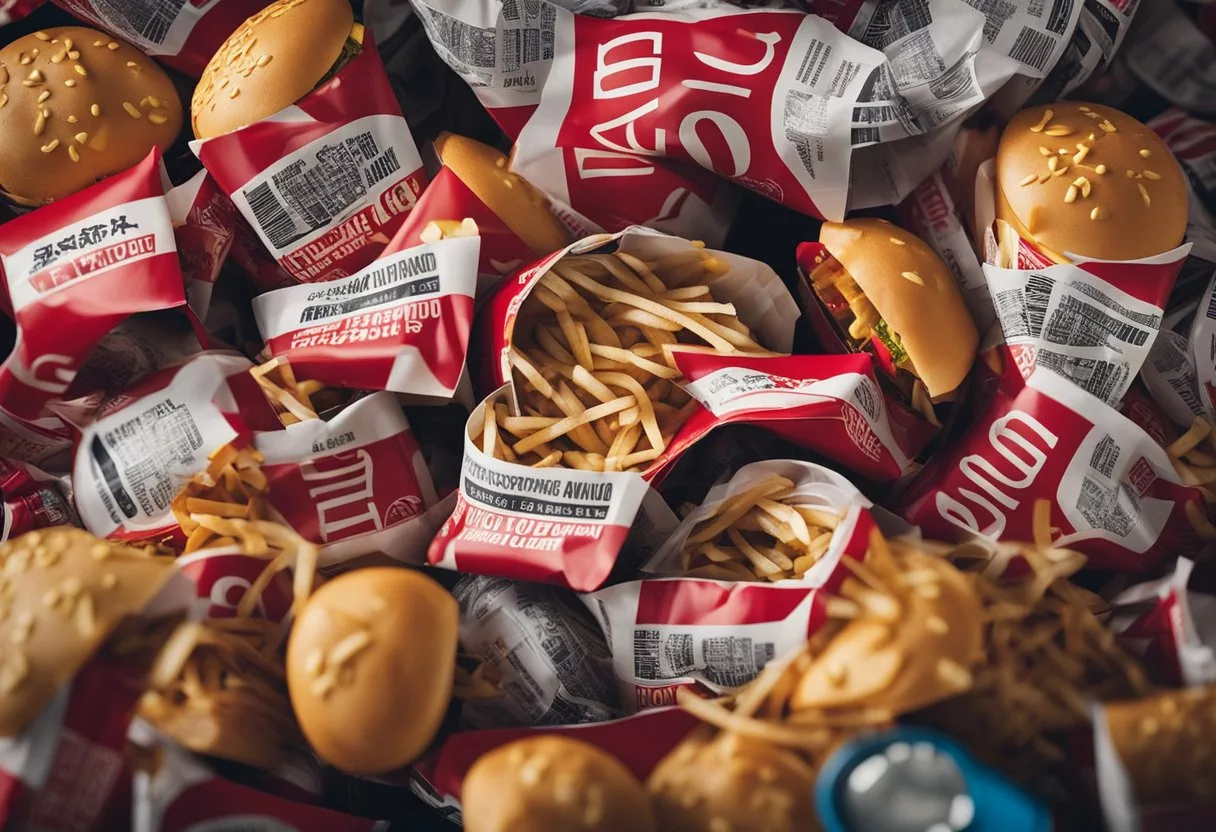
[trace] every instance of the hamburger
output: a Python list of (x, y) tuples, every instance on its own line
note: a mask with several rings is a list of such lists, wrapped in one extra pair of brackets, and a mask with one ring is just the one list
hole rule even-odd
[(952, 274), (940, 259), (920, 238), (884, 220), (868, 218), (824, 223), (820, 233), (821, 249), (809, 274), (809, 286), (836, 336), (851, 350), (871, 352), (903, 399), (925, 412), (931, 402), (951, 401), (971, 368), (979, 342), (978, 331)]
[(227, 134), (279, 112), (325, 83), (363, 50), (364, 27), (354, 21), (352, 6), (345, 0), (278, 0), (244, 21), (219, 49), (204, 70), (193, 95), (191, 106), (192, 125), (196, 138), (205, 139)]
[(84, 27), (56, 27), (28, 34), (0, 49), (0, 165), (0, 188), (13, 202), (33, 208), (74, 193), (107, 176), (130, 168), (156, 148), (164, 152), (173, 144), (182, 126), (182, 106), (171, 79), (149, 58), (131, 46), (104, 33)]
[(1010, 122), (1001, 135), (995, 163), (997, 266), (1014, 267), (1019, 238), (1051, 262), (1068, 263), (1070, 254), (1104, 260), (1135, 260), (1164, 253), (1181, 244), (1187, 225), (1187, 190), (1185, 176), (1166, 144), (1148, 127), (1120, 111), (1100, 105), (1066, 101), (1022, 110)]
[(657, 826), (649, 798), (641, 783), (618, 759), (587, 743), (558, 735), (544, 735), (511, 742), (480, 757), (467, 773), (460, 792), (465, 832), (651, 832), (672, 827)]
[(287, 646), (286, 667), (289, 696), (304, 737), (321, 758), (345, 772), (361, 775), (379, 774), (400, 768), (415, 760), (435, 738), (451, 700), (458, 647), (459, 607), (455, 599), (434, 580), (418, 572), (398, 567), (375, 567), (348, 572), (325, 584), (309, 598), (296, 620)]
[(0, 710), (0, 737), (15, 737), (42, 711), (60, 688), (84, 666), (124, 621), (141, 613), (175, 572), (173, 559), (148, 554), (123, 544), (99, 539), (84, 531), (67, 526), (31, 531), (0, 546), (3, 577), (0, 581)]

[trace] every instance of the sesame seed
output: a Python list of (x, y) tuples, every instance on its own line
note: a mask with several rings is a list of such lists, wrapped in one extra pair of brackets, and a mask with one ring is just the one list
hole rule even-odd
[(105, 42), (102, 40), (98, 40), (93, 42), (93, 46), (98, 47), (104, 46)]
[(73, 79), (66, 79), (64, 82), (64, 86), (70, 88), (74, 87), (77, 82)]
[(141, 112), (133, 105), (129, 102), (124, 101), (122, 105), (124, 110), (132, 117), (138, 119), (142, 117)]
[(50, 153), (54, 151), (58, 147), (60, 143), (58, 139), (54, 139), (47, 144), (46, 144), (41, 147), (41, 151), (45, 153)]
[(75, 141), (81, 144), (85, 144), (88, 140), (88, 136), (87, 132), (79, 132), (74, 135)]
[(38, 103), (42, 103), (51, 97), (50, 91), (43, 91), (40, 95), (37, 100)]
[(1134, 171), (1130, 169), (1126, 170), (1126, 176), (1130, 179), (1135, 177), (1135, 171)]
[(239, 96), (241, 90), (237, 87), (234, 87), (229, 93), (229, 98), (234, 99)]
[(1090, 216), (1091, 220), (1097, 221), (1106, 219), (1106, 215), (1100, 206), (1097, 206), (1091, 211)]
[(1059, 158), (1057, 156), (1053, 156), (1048, 159), (1047, 164), (1048, 169), (1053, 172), (1057, 170), (1059, 162)]
[(148, 100), (153, 108), (157, 108), (161, 107), (161, 102), (154, 96), (149, 95)]
[(939, 679), (955, 688), (962, 689), (970, 687), (972, 683), (972, 674), (966, 667), (951, 659), (943, 657), (938, 662), (935, 669)]
[(7, 104), (8, 98), (7, 94), (0, 93), (0, 108)]
[(86, 78), (88, 74), (86, 70), (82, 65), (78, 64), (74, 64), (73, 67), (74, 71), (79, 75)]
[(1067, 155), (1071, 152), (1066, 148), (1060, 148), (1057, 152), (1057, 154), (1062, 156)]
[(1064, 197), (1064, 202), (1070, 204), (1076, 201), (1078, 194), (1078, 188), (1074, 185), (1070, 185), (1068, 188)]
[(1117, 132), (1116, 127), (1108, 120), (1104, 120), (1099, 123), (1099, 127), (1106, 133), (1113, 133)]
[(46, 116), (40, 112), (34, 124), (34, 135), (39, 136), (44, 132), (46, 123)]
[(1146, 159), (1150, 158), (1152, 154), (1150, 150), (1146, 149), (1141, 149), (1139, 152), (1140, 157)]
[(1137, 187), (1146, 207), (1151, 207), (1151, 199), (1146, 187), (1142, 183), (1138, 183)]
[(1071, 135), (1075, 132), (1072, 128), (1062, 125), (1059, 125), (1049, 128), (1044, 131), (1046, 135), (1054, 137), (1063, 137)]
[(73, 124), (77, 123), (78, 119), (73, 115), (71, 115), (66, 118), (67, 123)]
[(126, 62), (126, 66), (139, 72), (139, 66), (136, 62), (132, 61)]
[(942, 635), (948, 633), (949, 629), (947, 622), (939, 616), (933, 615), (926, 620), (926, 628), (931, 632), (935, 634)]
[(272, 59), (272, 55), (261, 55), (258, 59), (256, 63), (257, 67), (264, 67), (270, 63)]
[(315, 678), (320, 675), (324, 668), (324, 656), (319, 648), (313, 648), (305, 658), (304, 667), (305, 672), (310, 676)]
[(119, 44), (116, 42), (110, 42), (107, 46), (108, 49), (112, 51), (119, 49)]
[(166, 115), (159, 113), (153, 113), (148, 116), (150, 122), (158, 125), (166, 123), (169, 119)]
[(1151, 170), (1146, 169), (1142, 171), (1142, 175), (1147, 179), (1151, 180), (1156, 181), (1161, 179), (1160, 175), (1155, 172)]
[(315, 697), (323, 699), (326, 698), (336, 685), (337, 680), (335, 674), (327, 674), (315, 679), (311, 687), (311, 692)]
[(1087, 113), (1091, 111), (1089, 107), (1083, 105), (1079, 107), (1080, 112), (1085, 112)]
[(42, 31), (34, 32), (34, 36), (38, 39), (45, 42), (50, 40), (49, 35)]
[[(74, 46), (72, 38), (64, 38), (64, 45), (66, 50), (72, 50)], [(57, 42), (53, 40), (52, 43)]]
[(925, 286), (923, 279), (915, 271), (905, 271), (901, 272), (901, 276), (905, 279), (917, 285), (921, 286)]
[(52, 56), (50, 60), (54, 64), (58, 64), (62, 62), (67, 56), (67, 52), (68, 51), (64, 50)]
[(889, 237), (889, 240), (892, 244), (902, 246), (907, 244), (904, 241), (898, 238), (893, 237)]
[(77, 50), (72, 50), (67, 53), (67, 57), (72, 60), (78, 60), (80, 56), (80, 52)]
[(40, 82), (44, 80), (44, 75), (37, 69), (33, 69), (28, 76), (28, 80), (35, 82)]
[(1040, 146), (1039, 149), (1040, 154), (1046, 157), (1053, 155), (1050, 149), (1044, 146)]
[(90, 110), (91, 114), (95, 117), (101, 116), (101, 111), (98, 104), (92, 104)]
[(1091, 150), (1090, 146), (1080, 143), (1076, 144), (1077, 152), (1073, 157), (1073, 164), (1081, 164)]
[(1037, 133), (1041, 133), (1054, 116), (1054, 112), (1050, 109), (1047, 109), (1038, 123), (1030, 127), (1031, 132)]
[(33, 60), (30, 56), (22, 55), (19, 60), (20, 65), (27, 65), (32, 64)]

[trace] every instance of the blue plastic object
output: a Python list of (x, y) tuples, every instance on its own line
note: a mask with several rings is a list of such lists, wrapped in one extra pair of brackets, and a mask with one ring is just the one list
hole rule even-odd
[(912, 727), (902, 727), (862, 738), (840, 748), (825, 764), (815, 786), (815, 803), (824, 832), (1051, 832), (1052, 817), (1048, 805), (990, 767), (975, 760), (961, 745), (937, 731)]

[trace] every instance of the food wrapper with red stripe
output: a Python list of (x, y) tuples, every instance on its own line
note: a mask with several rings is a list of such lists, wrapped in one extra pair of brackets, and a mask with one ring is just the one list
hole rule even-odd
[(188, 304), (199, 321), (206, 321), (214, 285), (231, 250), (240, 218), (233, 204), (206, 171), (201, 171), (185, 183), (170, 190), (166, 196), (174, 226), (174, 232)]
[(1193, 116), (1176, 107), (1167, 110), (1149, 121), (1148, 125), (1164, 140), (1178, 161), (1189, 174), (1190, 183), (1198, 190), (1200, 200), (1212, 210), (1216, 210), (1216, 123)]
[(268, 501), (273, 509), (304, 538), (320, 546), (320, 567), (336, 567), (364, 555), (379, 553), (416, 565), (422, 562), (443, 510), (414, 434), (392, 394), (380, 392), (358, 399), (329, 420), (304, 420), (278, 431), (259, 432), (254, 445), (264, 458), (261, 468), (269, 483)]
[(1092, 567), (1125, 572), (1147, 572), (1168, 555), (1196, 555), (1203, 547), (1195, 532), (1205, 515), (1200, 490), (1184, 485), (1163, 448), (1140, 427), (1063, 377), (1041, 367), (1032, 372), (1021, 390), (999, 390), (956, 444), (943, 449), (925, 466), (901, 500), (899, 509), (905, 519), (936, 540), (964, 539), (976, 534), (993, 539), (1032, 540), (1036, 535), (1035, 505), (1042, 500), (1049, 504), (1053, 544), (1085, 553)]
[(61, 525), (80, 525), (68, 490), (63, 482), (28, 464), (0, 457), (0, 510), (3, 514), (0, 530), (0, 542), (15, 538), (31, 530)]
[(0, 26), (9, 24), (18, 21), (37, 9), (43, 4), (46, 0), (5, 0), (0, 5)]
[[(206, 618), (234, 618), (242, 599), (271, 563), (264, 557), (257, 557), (244, 553), (239, 545), (235, 546), (202, 549), (179, 557), (176, 562), (177, 570), (191, 580), (196, 588), (197, 597), (207, 601), (204, 612)], [(270, 621), (279, 622), (287, 616), (294, 598), (289, 574), (284, 570), (274, 574), (261, 590), (250, 614)]]
[[(755, 678), (768, 661), (797, 649), (826, 619), (820, 588), (836, 584), (841, 557), (863, 558), (875, 523), (868, 501), (842, 476), (815, 464), (790, 460), (769, 460), (744, 466), (729, 480), (712, 488), (699, 507), (688, 514), (642, 570), (651, 577), (602, 589), (584, 598), (610, 642), (616, 679), (625, 706), (638, 710), (673, 704), (678, 688), (697, 687), (719, 692), (739, 687)], [(802, 577), (775, 581), (728, 581), (683, 577), (682, 548), (696, 525), (718, 514), (723, 504), (776, 475), (792, 480), (800, 504), (812, 505), (841, 518), (826, 550)]]
[(63, 398), (96, 347), (115, 328), (137, 314), (180, 309), (187, 305), (157, 151), (153, 151), (138, 165), (75, 194), (0, 225), (0, 266), (4, 272), (5, 308), (18, 324), (18, 337), (12, 353), (0, 367), (0, 455), (35, 462), (62, 450), (70, 441), (70, 430), (46, 406)]
[(186, 541), (169, 507), (184, 480), (206, 469), (209, 455), (224, 445), (247, 446), (255, 429), (269, 429), (279, 421), (250, 373), (251, 362), (236, 353), (205, 352), (153, 374), (102, 405), (94, 420), (82, 429), (75, 451), (73, 478), (77, 507), (84, 526), (98, 536), (131, 541), (167, 541), (180, 547)]
[(275, 260), (299, 283), (308, 283), (350, 276), (369, 264), (385, 247), (427, 184), (421, 158), (394, 96), (373, 41), (368, 35), (359, 54), (321, 86), (277, 114), (225, 135), (191, 142), (192, 150), (244, 216)]
[(353, 276), (330, 280), (323, 285), (303, 284), (265, 293), (254, 299), (254, 314), (270, 355), (287, 359), (297, 376), (340, 387), (369, 390), (384, 390), (445, 401), (455, 394), (463, 374), (476, 290), (480, 237), (456, 237), (411, 247), (399, 233), (378, 258)]
[(513, 741), (543, 735), (565, 736), (596, 746), (617, 759), (644, 783), (656, 765), (686, 736), (701, 723), (689, 713), (677, 707), (667, 707), (612, 721), (584, 725), (483, 730), (455, 733), (444, 739), (438, 747), (411, 769), (409, 784), (414, 794), (455, 823), (460, 823), (461, 786), (468, 771), (481, 756)]

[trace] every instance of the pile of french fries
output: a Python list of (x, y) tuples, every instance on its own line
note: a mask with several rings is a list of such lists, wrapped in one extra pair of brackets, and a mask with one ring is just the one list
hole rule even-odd
[(1216, 483), (1216, 436), (1211, 425), (1204, 418), (1196, 417), (1191, 427), (1183, 434), (1166, 447), (1166, 451), (1174, 467), (1184, 484), (1198, 488), (1204, 499), (1206, 511), (1190, 501), (1186, 505), (1187, 517), (1196, 534), (1203, 540), (1216, 540), (1216, 526), (1212, 522), (1209, 515), (1216, 503), (1216, 492), (1213, 488)]
[(274, 408), (281, 422), (286, 426), (318, 418), (318, 406), (313, 400), (329, 388), (315, 380), (298, 380), (288, 360), (278, 356), (251, 369), (250, 373)]
[(697, 522), (682, 546), (682, 571), (689, 576), (734, 581), (776, 581), (802, 577), (827, 551), (841, 519), (838, 515), (806, 502), (795, 493), (797, 486), (788, 478), (774, 475), (766, 478), (721, 502), (710, 515)]
[(683, 378), (672, 355), (677, 349), (730, 354), (770, 355), (737, 317), (734, 305), (715, 301), (709, 285), (729, 268), (724, 261), (698, 249), (645, 261), (624, 252), (563, 257), (542, 276), (522, 306), (514, 327), (509, 357), (521, 413), (511, 413), (504, 403), (487, 409), (480, 445), (484, 454), (531, 467), (563, 467), (594, 471), (643, 470), (662, 454), (673, 436), (699, 405), (676, 383)]

